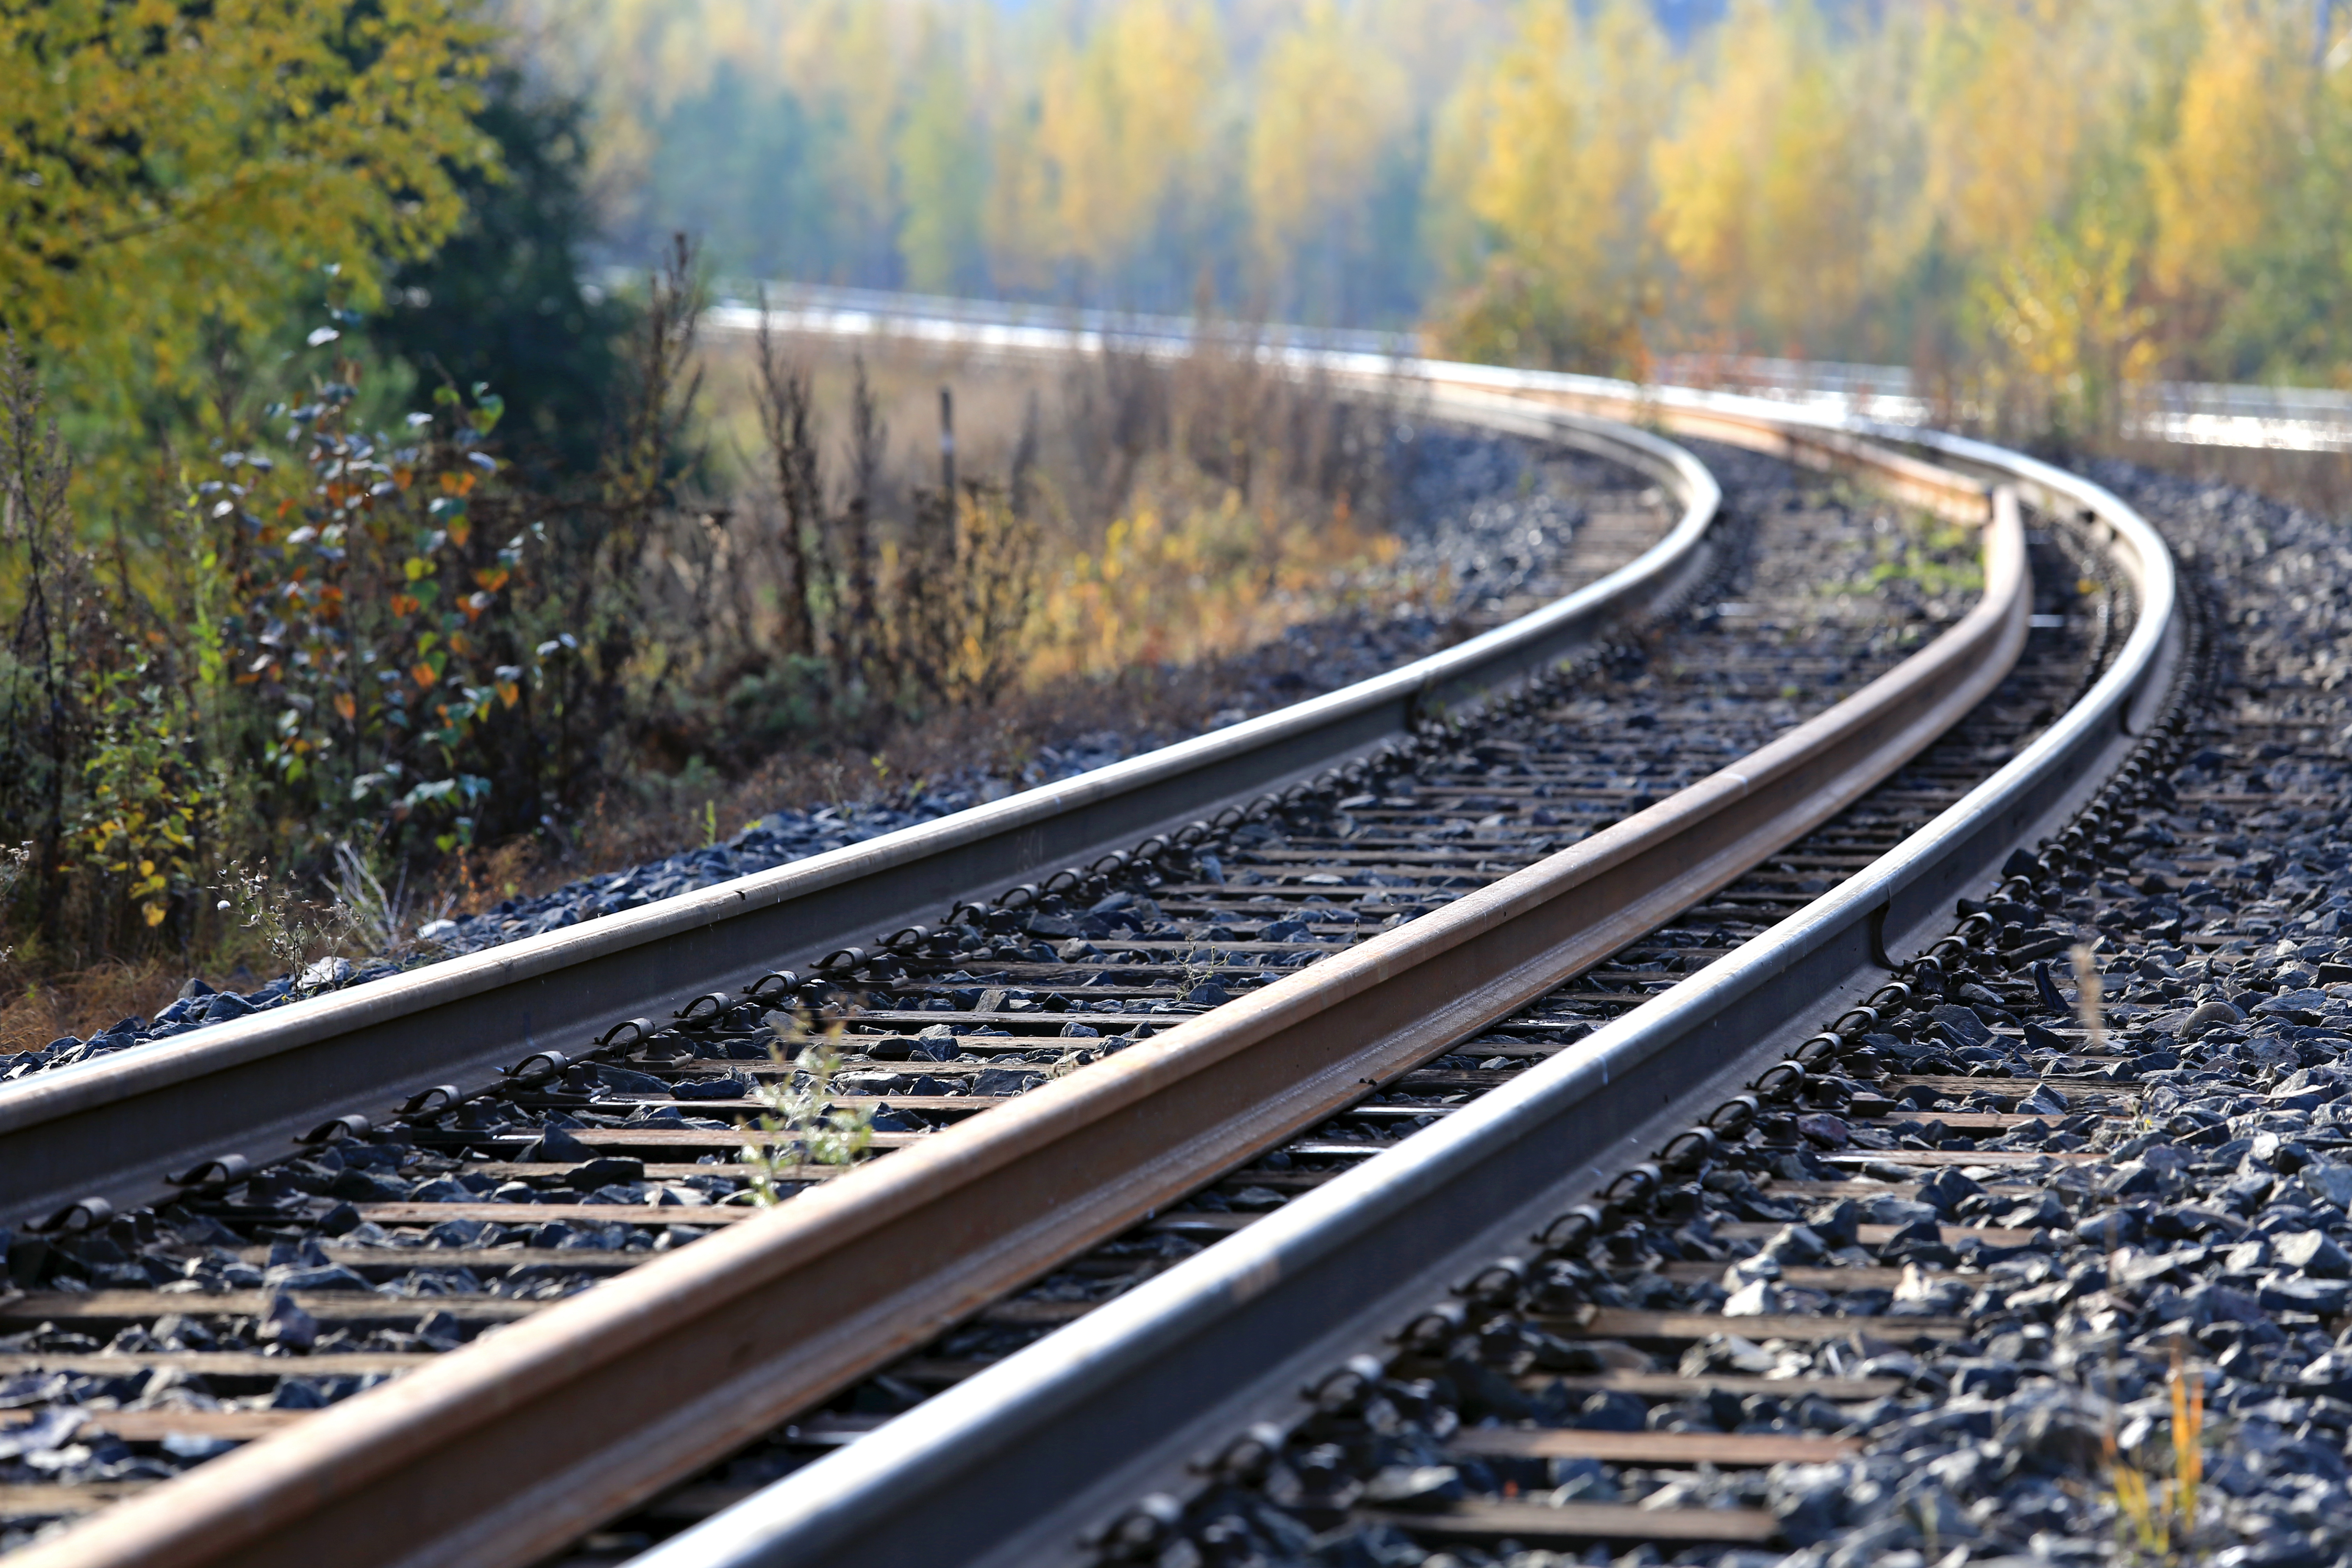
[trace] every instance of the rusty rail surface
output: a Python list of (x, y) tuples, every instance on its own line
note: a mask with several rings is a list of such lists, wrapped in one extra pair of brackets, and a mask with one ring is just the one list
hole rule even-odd
[[(1444, 1050), (1711, 892), (1849, 805), (1932, 741), (2000, 682), (2022, 648), (2032, 597), (2016, 498), (1857, 440), (1801, 437), (1808, 461), (1886, 476), (1944, 515), (1984, 523), (1985, 597), (1927, 649), (1843, 702), (1683, 792), (1487, 888), (1138, 1046), (516, 1324), (119, 1506), (20, 1559), (28, 1564), (522, 1564), (538, 1558), (888, 1362), (1069, 1253), (1103, 1239)], [(1788, 437), (1759, 426), (1748, 444)]]

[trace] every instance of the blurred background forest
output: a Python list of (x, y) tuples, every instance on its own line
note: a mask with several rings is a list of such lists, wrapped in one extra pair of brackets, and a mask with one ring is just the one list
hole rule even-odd
[[(422, 913), (718, 835), (782, 798), (896, 787), (950, 759), (1014, 771), (1054, 723), (1147, 710), (1195, 668), (1337, 608), (1446, 592), (1393, 576), (1380, 417), (1229, 359), (1170, 369), (1108, 358), (1052, 375), (841, 359), (704, 330), (711, 291), (793, 280), (1419, 331), (1437, 353), (1641, 376), (1661, 354), (1759, 353), (1902, 364), (2013, 435), (2065, 447), (2113, 433), (2121, 387), (2159, 376), (2352, 385), (2352, 17), (2314, 0), (0, 0), (0, 1040), (98, 1005), (59, 976), (163, 973), (401, 946)], [(939, 381), (960, 384), (965, 458), (951, 474), (937, 458)]]
[(1132, 0), (1008, 5), (998, 0), (509, 0), (535, 74), (593, 106), (593, 177), (607, 216), (601, 254), (638, 261), (677, 227), (700, 235), (722, 273), (1171, 311), (1209, 299), (1229, 311), (1330, 325), (1425, 326), (1451, 352), (1525, 363), (1637, 372), (1648, 353), (1717, 349), (1915, 365), (1931, 374), (2076, 384), (2094, 403), (2123, 375), (2337, 383), (2352, 351), (2352, 49), (2325, 0)]

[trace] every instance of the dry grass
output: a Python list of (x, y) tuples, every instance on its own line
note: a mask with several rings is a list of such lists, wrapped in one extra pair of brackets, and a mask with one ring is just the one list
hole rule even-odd
[(1058, 677), (1110, 675), (1139, 665), (1190, 664), (1256, 647), (1298, 622), (1392, 590), (1381, 578), (1401, 552), (1394, 537), (1360, 529), (1344, 500), (1315, 515), (1303, 508), (1249, 504), (1234, 489), (1203, 482), (1200, 474), (1161, 456), (1144, 466), (1132, 509), (1109, 525), (1097, 546), (1070, 552), (1045, 576), (1031, 630), (1030, 686), (1044, 687)]
[[(971, 476), (1008, 472), (1034, 396), (1045, 407), (1058, 395), (1062, 374), (1053, 366), (985, 359), (961, 348), (920, 345), (880, 336), (849, 347), (833, 340), (793, 340), (791, 345), (812, 374), (818, 406), (839, 411), (850, 401), (855, 359), (863, 358), (868, 384), (891, 438), (890, 460), (881, 475), (888, 492), (935, 480), (938, 469), (938, 390), (943, 384), (954, 389), (959, 468)], [(766, 472), (757, 395), (757, 350), (751, 335), (707, 332), (703, 346), (703, 422), (720, 486), (747, 490), (761, 482)], [(1061, 437), (1049, 428), (1048, 443)]]
[[(150, 1017), (174, 1000), (192, 971), (185, 958), (152, 953), (74, 968), (0, 961), (0, 1056), (39, 1048), (64, 1036), (85, 1037), (128, 1016)], [(371, 956), (354, 938), (355, 923), (327, 889), (308, 899), (257, 874), (247, 896), (268, 904), (268, 918), (247, 925), (232, 917), (194, 973), (217, 989), (250, 990), (299, 964), (333, 953), (356, 958)]]
[[(770, 811), (841, 802), (872, 804), (900, 795), (911, 783), (971, 770), (1013, 775), (1041, 749), (1093, 731), (1143, 723), (1170, 735), (1200, 728), (1233, 697), (1232, 673), (1221, 663), (1189, 668), (1132, 670), (1112, 680), (1067, 680), (1016, 694), (991, 710), (951, 712), (901, 729), (873, 753), (844, 755), (796, 751), (772, 757), (746, 777), (653, 779), (598, 797), (565, 840), (519, 839), (453, 856), (428, 904), (448, 896), (457, 913), (479, 914), (507, 898), (534, 898), (580, 878), (621, 869), (732, 835)], [(0, 1056), (37, 1048), (65, 1035), (83, 1036), (129, 1016), (150, 1017), (175, 998), (193, 968), (179, 958), (152, 957), (54, 973), (0, 963)], [(192, 970), (215, 987), (251, 989), (279, 971), (257, 940), (205, 954)], [(1286, 660), (1271, 672), (1290, 673)]]
[[(859, 355), (887, 435), (867, 484), (885, 550), (938, 481), (938, 388), (954, 387), (959, 477), (1003, 482), (1030, 431), (1029, 510), (1040, 541), (1013, 682), (987, 700), (835, 713), (819, 704), (818, 722), (747, 743), (730, 731), (718, 684), (679, 707), (677, 734), (649, 733), (634, 767), (556, 832), (451, 854), (433, 877), (412, 879), (415, 909), (468, 913), (729, 837), (778, 808), (894, 800), (926, 780), (979, 773), (1014, 782), (1044, 749), (1108, 729), (1145, 744), (1207, 728), (1249, 688), (1253, 711), (1330, 686), (1336, 665), (1283, 634), (1322, 620), (1342, 628), (1406, 599), (1442, 607), (1449, 584), (1404, 581), (1391, 569), (1399, 546), (1381, 527), (1384, 472), (1377, 447), (1327, 394), (1279, 381), (1240, 355), (1166, 369), (1111, 357), (1074, 370), (992, 363), (884, 342), (792, 344), (831, 424), (821, 438), (834, 485), (857, 462), (844, 416)], [(750, 339), (715, 338), (703, 368), (719, 483), (737, 494), (733, 522), (688, 510), (654, 536), (705, 540), (698, 559), (664, 562), (698, 605), (758, 604), (761, 571), (750, 521), (778, 505), (753, 389), (757, 366)], [(0, 1009), (0, 1052), (31, 1048), (168, 1005), (191, 964), (212, 984), (247, 989), (283, 969), (251, 942), (216, 951), (52, 975), (0, 973), (15, 997)], [(743, 613), (719, 631), (688, 615), (669, 616), (710, 645), (690, 648), (673, 626), (673, 690), (692, 679), (689, 654), (715, 670), (774, 667), (773, 614)]]
[(924, 781), (981, 773), (1011, 780), (1043, 751), (1104, 730), (1118, 730), (1141, 743), (1171, 740), (1210, 727), (1246, 688), (1259, 693), (1252, 710), (1328, 689), (1331, 668), (1307, 649), (1281, 641), (1188, 664), (1131, 664), (1102, 676), (1068, 676), (1016, 690), (989, 709), (950, 711), (901, 726), (865, 753), (796, 751), (772, 756), (746, 777), (642, 779), (625, 795), (608, 793), (585, 813), (569, 844), (547, 849), (524, 841), (466, 858), (456, 875), (460, 910), (478, 913), (506, 897), (535, 897), (573, 879), (634, 866), (701, 844), (713, 835), (723, 841), (768, 812), (845, 802), (867, 805), (894, 801)]
[(128, 963), (100, 965), (45, 979), (10, 973), (11, 994), (0, 1008), (0, 1053), (11, 1054), (38, 1048), (65, 1035), (79, 1036), (130, 1016), (151, 1016), (176, 996), (185, 972), (158, 957)]

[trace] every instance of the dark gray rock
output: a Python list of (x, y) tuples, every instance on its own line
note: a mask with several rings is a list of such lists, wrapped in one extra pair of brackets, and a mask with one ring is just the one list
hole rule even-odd
[(749, 1098), (754, 1086), (749, 1078), (730, 1074), (718, 1077), (675, 1079), (668, 1087), (671, 1097), (678, 1101), (696, 1101), (738, 1100)]
[(282, 1343), (302, 1352), (310, 1349), (320, 1336), (318, 1321), (289, 1298), (281, 1293), (271, 1297), (257, 1327), (256, 1337), (265, 1342)]
[(578, 1163), (592, 1161), (597, 1157), (594, 1150), (562, 1127), (550, 1127), (519, 1156), (522, 1163)]

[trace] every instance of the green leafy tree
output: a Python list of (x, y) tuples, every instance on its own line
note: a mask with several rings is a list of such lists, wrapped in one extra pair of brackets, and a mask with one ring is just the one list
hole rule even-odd
[(301, 405), (274, 409), (293, 461), (279, 463), (259, 449), (222, 452), (189, 496), (190, 532), (199, 541), (184, 597), (195, 610), (194, 657), (186, 662), (214, 748), (252, 795), (247, 827), (267, 825), (282, 853), (315, 861), (333, 839), (356, 833), (424, 854), (467, 844), (501, 784), (511, 805), (527, 805), (538, 789), (536, 761), (516, 776), (506, 738), (533, 717), (524, 700), (538, 674), (522, 571), (545, 532), (520, 515), (485, 443), (503, 412), (503, 400), (478, 384), (467, 396), (446, 385), (394, 432), (365, 429), (352, 416), (363, 364), (336, 343)]
[(617, 346), (632, 322), (625, 302), (583, 283), (583, 255), (595, 236), (595, 217), (585, 191), (585, 110), (576, 100), (533, 93), (510, 68), (493, 73), (477, 122), (499, 149), (493, 163), (452, 163), (449, 171), (468, 209), (461, 226), (431, 256), (403, 264), (392, 276), (384, 314), (370, 321), (365, 336), (377, 349), (409, 366), (425, 385), (497, 386), (513, 413), (501, 427), (503, 449), (542, 489), (594, 471), (623, 371)]
[(387, 264), (426, 254), (457, 228), (466, 210), (457, 172), (494, 166), (497, 148), (474, 123), (494, 33), (463, 0), (0, 0), (0, 316), (74, 402), (121, 416), (152, 388), (185, 394), (202, 383), (207, 345), (220, 335), (252, 340), (282, 321), (289, 285), (332, 260), (360, 304), (375, 302)]

